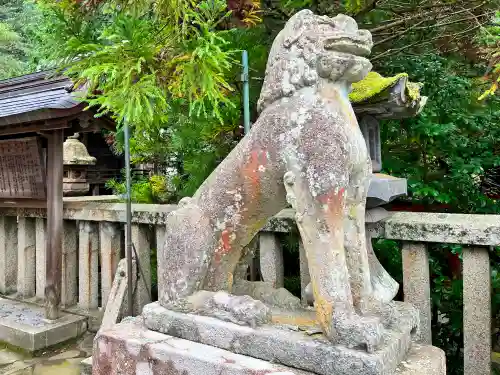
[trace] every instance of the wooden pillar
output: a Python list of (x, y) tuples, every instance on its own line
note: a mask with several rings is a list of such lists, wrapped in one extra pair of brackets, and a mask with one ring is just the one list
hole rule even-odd
[(63, 222), (63, 189), (62, 185), (63, 175), (63, 153), (64, 131), (60, 129), (52, 131), (48, 135), (47, 160), (47, 216), (46, 261), (45, 312), (47, 319), (52, 320), (59, 318), (60, 314), (62, 267)]

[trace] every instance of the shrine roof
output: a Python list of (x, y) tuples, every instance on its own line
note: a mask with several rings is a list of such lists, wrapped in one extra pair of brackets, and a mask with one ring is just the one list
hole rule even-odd
[(0, 127), (29, 122), (48, 120), (66, 116), (82, 109), (83, 105), (75, 96), (71, 91), (72, 83), (67, 77), (61, 76), (56, 76), (50, 71), (45, 71), (22, 76), (0, 81)]

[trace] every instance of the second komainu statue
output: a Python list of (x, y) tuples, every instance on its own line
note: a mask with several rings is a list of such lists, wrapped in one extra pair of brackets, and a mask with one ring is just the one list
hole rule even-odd
[[(325, 363), (325, 375), (333, 369), (335, 374), (343, 374), (342, 358), (358, 358), (357, 370), (349, 373), (372, 374), (386, 374), (392, 372), (409, 349), (410, 333), (416, 330), (419, 320), (415, 309), (409, 305), (382, 300), (373, 292), (365, 233), (365, 208), (371, 165), (365, 142), (348, 97), (351, 84), (363, 79), (372, 68), (368, 58), (372, 45), (371, 33), (360, 29), (352, 18), (342, 15), (333, 18), (315, 15), (306, 9), (294, 15), (274, 41), (267, 64), (266, 75), (258, 105), (260, 115), (250, 132), (208, 178), (192, 198), (182, 199), (178, 209), (167, 218), (165, 245), (158, 255), (159, 301), (162, 309), (191, 316), (206, 316), (253, 329), (253, 335), (283, 337), (285, 315), (312, 327), (317, 326), (324, 336), (310, 339), (322, 348), (326, 345), (336, 348), (331, 355), (338, 364), (332, 367)], [(313, 310), (290, 304), (288, 308), (272, 303), (282, 291), (263, 291), (256, 288), (235, 288), (234, 272), (243, 250), (269, 219), (289, 205), (296, 210), (296, 220), (307, 256), (315, 303)], [(287, 363), (282, 354), (275, 353), (273, 358), (287, 365), (304, 366), (296, 358)], [(177, 328), (175, 334), (191, 339), (190, 334)], [(239, 353), (255, 356), (260, 354), (248, 353), (240, 347)], [(300, 342), (310, 338), (295, 337)], [(208, 344), (223, 346), (212, 341)]]

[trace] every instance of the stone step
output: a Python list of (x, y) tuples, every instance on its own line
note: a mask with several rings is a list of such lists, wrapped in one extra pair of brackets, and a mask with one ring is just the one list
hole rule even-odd
[[(163, 374), (218, 375), (222, 373), (232, 375), (264, 374), (271, 375), (316, 375), (311, 372), (304, 371), (248, 356), (234, 353), (230, 351), (203, 344), (174, 337), (150, 330), (145, 327), (141, 318), (125, 320), (121, 323), (98, 333), (94, 342), (94, 353), (98, 354), (93, 359), (93, 370), (95, 375), (125, 375), (148, 374)], [(413, 345), (405, 359), (394, 372), (386, 372), (387, 375), (446, 375), (446, 370), (444, 352), (436, 347)]]
[(29, 352), (33, 352), (50, 347), (80, 336), (87, 330), (87, 318), (82, 316), (65, 313), (58, 319), (54, 321), (45, 320), (44, 309), (35, 305), (3, 298), (0, 298), (0, 341)]

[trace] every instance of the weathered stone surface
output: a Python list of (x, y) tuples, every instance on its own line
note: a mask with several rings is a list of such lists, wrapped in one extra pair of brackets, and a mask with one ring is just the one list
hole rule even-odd
[(55, 321), (47, 321), (45, 318), (44, 309), (36, 306), (10, 300), (0, 299), (0, 341), (4, 342), (31, 352), (51, 346), (82, 335), (87, 330), (86, 318), (81, 316), (73, 315), (64, 313), (61, 318)]
[(92, 364), (93, 362), (92, 357), (87, 358), (80, 362), (80, 375), (92, 375)]
[(279, 240), (274, 233), (262, 233), (259, 235), (260, 269), (263, 280), (272, 284), (276, 288), (280, 288), (284, 286), (284, 268), (283, 251)]
[(152, 301), (151, 300), (151, 248), (150, 235), (148, 226), (133, 224), (132, 227), (132, 241), (135, 250), (134, 254), (134, 258), (137, 257), (136, 261), (138, 265), (139, 277), (136, 288), (134, 299), (134, 313), (137, 315), (141, 314), (143, 306)]
[(500, 244), (500, 215), (478, 215), (460, 214), (399, 212), (388, 219), (385, 223), (385, 229), (384, 238), (391, 239), (424, 242), (450, 243), (461, 244), (489, 245), (494, 246)]
[[(106, 329), (111, 327), (119, 321), (120, 315), (127, 307), (127, 292), (128, 288), (127, 265), (127, 259), (124, 258), (119, 262), (116, 274), (112, 286), (108, 295), (108, 298), (100, 329)], [(136, 260), (132, 259), (132, 269), (136, 270)], [(132, 287), (135, 289), (136, 280), (133, 277), (132, 282)]]
[(19, 298), (29, 298), (35, 296), (36, 290), (36, 276), (35, 243), (36, 236), (35, 223), (35, 219), (20, 217), (18, 220), (17, 248), (18, 252), (17, 259), (18, 260), (17, 267), (17, 294)]
[[(147, 330), (138, 320), (123, 322), (111, 329), (101, 332), (96, 338), (94, 346), (93, 375), (165, 375), (196, 375), (200, 374), (209, 375), (218, 375), (222, 373), (226, 375), (315, 375), (312, 373), (242, 355), (213, 347)], [(394, 372), (386, 372), (385, 375), (445, 375), (445, 360), (444, 353), (438, 348), (414, 345), (410, 351), (408, 356)], [(328, 375), (350, 375), (351, 372), (336, 372)], [(328, 363), (328, 356), (322, 359)], [(356, 367), (352, 362), (351, 367)]]
[(446, 375), (446, 361), (445, 354), (441, 349), (431, 346), (423, 346), (414, 344), (409, 352), (407, 357), (400, 365), (396, 371), (396, 375)]
[(303, 244), (302, 239), (299, 239), (299, 264), (300, 270), (301, 292), (301, 300), (303, 305), (306, 306), (313, 301), (312, 294), (310, 299), (306, 290), (306, 289), (310, 282), (310, 277), (308, 265), (307, 258)]
[(253, 327), (270, 322), (271, 316), (270, 309), (260, 301), (254, 299), (247, 295), (239, 295), (241, 296), (232, 295), (222, 291), (217, 292), (199, 291), (184, 299), (173, 301), (167, 305), (169, 309), (180, 312), (212, 317), (225, 321), (241, 325), (245, 325)]
[(17, 276), (18, 251), (17, 224), (17, 218), (15, 217), (5, 216), (7, 217), (0, 217), (0, 293), (9, 294), (16, 290)]
[(24, 357), (22, 354), (10, 351), (6, 349), (2, 349), (1, 351), (0, 349), (0, 367), (8, 365), (15, 362), (23, 359)]
[(36, 218), (36, 238), (35, 242), (36, 250), (36, 296), (37, 300), (42, 301), (45, 299), (46, 271), (46, 235), (47, 231), (46, 224), (46, 220), (43, 218)]
[[(145, 325), (150, 329), (170, 335), (228, 350), (235, 353), (242, 354), (293, 367), (323, 375), (340, 374), (352, 375), (391, 374), (405, 356), (411, 345), (410, 333), (416, 322), (405, 319), (406, 313), (402, 313), (400, 318), (391, 331), (388, 331), (384, 337), (385, 344), (376, 353), (368, 353), (363, 350), (351, 349), (341, 346), (333, 345), (322, 335), (312, 335), (289, 328), (289, 324), (283, 326), (265, 325), (255, 328), (233, 324), (210, 317), (175, 312), (165, 309), (156, 302), (145, 307), (143, 313)], [(304, 319), (295, 318), (299, 322)]]
[(63, 192), (65, 196), (75, 196), (84, 195), (89, 192), (90, 186), (86, 178), (87, 171), (85, 166), (96, 164), (96, 158), (90, 156), (85, 145), (78, 140), (79, 134), (77, 133), (74, 135), (69, 137), (63, 144), (63, 162), (65, 166), (65, 174), (63, 180)]
[(62, 271), (61, 302), (62, 306), (67, 307), (75, 305), (77, 303), (78, 295), (78, 272), (79, 268), (78, 249), (78, 231), (76, 222), (68, 221), (64, 221), (63, 226), (63, 248)]
[(93, 366), (93, 375), (201, 375), (263, 375), (307, 375), (305, 372), (253, 358), (236, 354), (231, 352), (147, 330), (138, 322), (129, 320), (98, 334), (94, 343)]
[[(384, 238), (414, 241), (471, 244), (477, 239), (481, 241), (480, 245), (491, 246), (499, 245), (500, 215), (480, 215), (406, 212), (391, 212), (387, 219), (375, 223), (367, 222), (367, 228), (372, 234), (372, 238)], [(125, 223), (125, 203), (116, 203), (117, 198), (113, 196), (105, 197), (80, 197), (76, 199), (65, 198), (63, 216), (65, 220), (77, 220), (101, 222), (106, 221), (120, 223)], [(132, 204), (132, 222), (140, 224), (165, 225), (167, 216), (177, 209), (178, 205)], [(294, 209), (286, 208), (269, 219), (260, 231), (287, 233), (296, 229)], [(30, 208), (0, 207), (0, 217), (8, 216), (12, 217), (21, 216), (39, 218), (46, 218), (46, 210), (41, 208)], [(440, 235), (440, 231), (444, 231), (445, 235)], [(417, 237), (423, 235), (422, 239)]]
[[(371, 173), (371, 165), (365, 142), (348, 98), (351, 83), (361, 80), (371, 70), (371, 64), (365, 57), (373, 45), (370, 32), (360, 29), (352, 18), (342, 15), (332, 18), (314, 15), (311, 11), (304, 10), (292, 16), (275, 40), (269, 56), (264, 83), (258, 105), (261, 114), (251, 131), (205, 181), (192, 198), (182, 199), (178, 210), (167, 217), (164, 248), (158, 254), (159, 303), (168, 307), (202, 289), (231, 291), (236, 266), (242, 255), (242, 251), (271, 217), (290, 204), (297, 212), (297, 222), (308, 261), (318, 320), (325, 335), (334, 343), (353, 347), (360, 346), (372, 353), (383, 342), (384, 328), (380, 318), (386, 308), (373, 292), (365, 234), (365, 207)], [(272, 271), (268, 277), (264, 266), (264, 278), (279, 286), (282, 272)], [(274, 258), (281, 255), (277, 246), (271, 246)], [(274, 259), (271, 265), (278, 268)], [(264, 247), (264, 259), (268, 253)]]
[(402, 251), (404, 298), (406, 302), (412, 303), (419, 311), (420, 323), (419, 332), (415, 341), (424, 344), (432, 344), (431, 320), (432, 316), (431, 309), (430, 283), (429, 266), (429, 258), (426, 244), (405, 242)]
[(120, 256), (122, 241), (122, 239), (119, 225), (114, 223), (104, 222), (99, 224), (99, 234), (101, 269), (101, 290), (102, 306), (104, 310), (106, 308), (115, 276), (120, 260)]
[(465, 248), (463, 252), (463, 291), (464, 313), (463, 321), (464, 341), (464, 374), (469, 375), (487, 375), (491, 374), (491, 297), (490, 262), (488, 248)]
[(301, 306), (300, 299), (296, 297), (284, 288), (274, 288), (273, 284), (269, 282), (253, 282), (245, 280), (237, 280), (233, 285), (232, 290), (232, 294), (242, 296), (247, 295), (264, 303), (269, 306), (285, 309), (296, 309)]
[[(372, 244), (372, 237), (375, 234), (370, 230), (366, 230), (366, 244), (367, 248), (371, 282), (373, 290), (373, 293), (376, 299), (386, 303), (393, 300), (399, 289), (399, 285), (388, 273), (379, 262), (374, 252)], [(377, 207), (366, 211), (365, 222), (369, 224), (379, 223), (391, 215), (383, 208)], [(314, 298), (312, 294), (312, 287), (308, 281), (304, 290), (305, 294), (305, 298), (308, 303), (312, 305)], [(301, 254), (301, 271), (302, 269), (302, 263), (306, 263), (305, 268), (307, 268), (307, 258)], [(309, 280), (308, 273), (305, 279)], [(301, 283), (304, 281), (301, 275)]]
[(371, 174), (371, 176), (367, 199), (367, 208), (373, 208), (390, 202), (397, 198), (407, 194), (407, 183), (406, 179), (394, 177), (389, 175), (378, 173)]
[(83, 309), (98, 309), (98, 291), (99, 275), (98, 271), (99, 263), (99, 240), (97, 223), (86, 221), (79, 221), (79, 283), (78, 306)]

